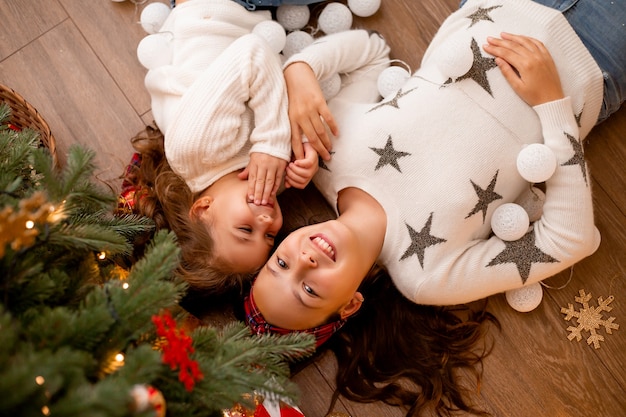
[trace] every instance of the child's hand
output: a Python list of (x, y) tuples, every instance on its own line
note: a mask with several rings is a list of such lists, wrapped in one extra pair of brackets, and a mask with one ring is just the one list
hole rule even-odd
[(308, 64), (301, 62), (295, 62), (287, 67), (284, 71), (288, 94), (289, 104), (289, 116), (292, 133), (292, 150), (297, 160), (305, 158), (302, 143), (302, 134), (306, 135), (310, 144), (325, 161), (330, 159), (331, 142), (326, 130), (326, 125), (336, 137), (338, 132), (336, 123), (330, 111), (314, 73)]
[(319, 166), (318, 159), (318, 154), (309, 143), (302, 143), (305, 156), (304, 159), (297, 159), (294, 161), (289, 163), (286, 170), (285, 187), (288, 188), (292, 187), (300, 189), (304, 189), (318, 170)]
[(264, 205), (273, 202), (283, 177), (287, 163), (281, 159), (267, 154), (254, 152), (250, 154), (250, 160), (248, 166), (237, 176), (243, 180), (248, 179), (248, 198), (258, 205)]
[(495, 56), (496, 63), (500, 68), (502, 73), (513, 89), (527, 104), (534, 106), (564, 98), (559, 75), (553, 60), (549, 52), (542, 42), (530, 37), (505, 33), (501, 33), (501, 39), (488, 37), (488, 44), (484, 45), (485, 51)]

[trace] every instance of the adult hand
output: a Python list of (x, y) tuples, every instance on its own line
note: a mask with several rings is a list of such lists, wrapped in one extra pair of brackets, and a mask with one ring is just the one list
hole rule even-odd
[(301, 62), (295, 62), (287, 67), (284, 71), (284, 76), (286, 81), (289, 103), (289, 114), (292, 136), (292, 150), (297, 161), (304, 158), (303, 141), (302, 134), (304, 134), (315, 151), (325, 160), (330, 160), (331, 141), (326, 130), (327, 125), (333, 135), (338, 135), (338, 129), (335, 121), (330, 111), (314, 73), (308, 64)]
[(286, 189), (292, 187), (300, 189), (304, 189), (318, 170), (319, 169), (318, 154), (309, 143), (304, 143), (303, 148), (305, 157), (302, 159), (297, 159), (288, 164), (286, 171), (285, 185)]
[(485, 51), (495, 56), (495, 61), (501, 70), (503, 75), (518, 95), (531, 106), (537, 105), (560, 99), (564, 97), (558, 72), (551, 56), (544, 44), (538, 40), (530, 37), (502, 32), (500, 38), (487, 37), (488, 44), (483, 46)]
[(238, 174), (238, 177), (243, 180), (248, 179), (248, 198), (258, 205), (264, 205), (273, 202), (283, 177), (287, 163), (281, 159), (267, 154), (254, 152), (250, 154), (250, 160), (248, 165), (243, 171)]

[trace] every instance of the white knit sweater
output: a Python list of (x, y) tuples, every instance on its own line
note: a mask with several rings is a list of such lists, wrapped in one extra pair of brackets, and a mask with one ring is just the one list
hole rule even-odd
[(151, 96), (153, 116), (157, 125), (165, 135), (165, 152), (172, 169), (185, 180), (192, 192), (201, 192), (222, 176), (247, 166), (250, 152), (264, 153), (289, 161), (291, 152), (286, 90), (279, 56), (271, 50), (267, 42), (251, 32), (255, 25), (262, 21), (272, 19), (268, 11), (250, 12), (231, 0), (192, 0), (181, 4), (172, 10), (160, 31), (173, 35), (173, 57), (171, 63), (151, 70), (146, 75), (145, 84)]
[[(335, 208), (339, 190), (355, 186), (374, 196), (386, 210), (388, 225), (380, 262), (387, 267), (398, 289), (411, 300), (424, 304), (451, 304), (464, 303), (547, 278), (595, 252), (600, 238), (594, 225), (591, 187), (580, 143), (596, 122), (603, 94), (602, 73), (567, 22), (558, 12), (525, 0), (471, 1), (447, 18), (423, 58), (422, 66), (395, 95), (377, 103), (367, 103), (363, 91), (372, 91), (382, 66), (365, 66), (387, 58), (380, 38), (357, 32), (340, 33), (315, 44), (286, 62), (303, 61), (309, 63), (319, 79), (363, 65), (365, 70), (354, 72), (344, 78), (347, 86), (329, 103), (342, 133), (333, 143), (332, 161), (322, 166), (313, 181)], [(554, 57), (567, 98), (532, 108), (519, 99), (482, 48), (487, 36), (497, 36), (503, 31), (530, 35), (543, 41)], [(493, 211), (503, 203), (512, 202), (529, 186), (516, 169), (516, 157), (525, 144), (543, 142), (555, 152), (559, 164), (554, 175), (548, 180), (543, 216), (532, 224), (531, 230), (518, 241), (505, 242), (492, 234), (490, 224)], [(360, 51), (372, 51), (370, 57)]]

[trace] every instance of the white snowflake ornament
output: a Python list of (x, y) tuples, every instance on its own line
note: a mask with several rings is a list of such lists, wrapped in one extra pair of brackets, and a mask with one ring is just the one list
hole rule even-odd
[(390, 66), (381, 72), (377, 81), (377, 87), (380, 95), (384, 98), (386, 98), (400, 89), (410, 77), (409, 72), (404, 68), (397, 66)]
[(612, 334), (612, 330), (617, 330), (620, 326), (614, 322), (615, 317), (610, 317), (606, 320), (603, 316), (603, 312), (609, 312), (613, 309), (608, 305), (614, 300), (614, 296), (609, 296), (605, 301), (602, 296), (598, 298), (598, 307), (589, 306), (589, 302), (592, 296), (591, 293), (587, 294), (582, 288), (579, 292), (579, 296), (575, 297), (575, 301), (583, 306), (578, 312), (570, 302), (567, 308), (561, 307), (561, 313), (566, 314), (564, 320), (568, 321), (575, 317), (578, 326), (570, 326), (566, 328), (570, 333), (567, 338), (571, 341), (575, 338), (579, 342), (582, 338), (582, 332), (585, 331), (589, 332), (589, 336), (586, 340), (588, 345), (593, 344), (595, 349), (600, 349), (600, 342), (605, 340), (603, 335), (598, 334), (596, 330), (603, 326), (607, 334)]
[(320, 87), (323, 93), (325, 99), (328, 100), (337, 95), (340, 90), (341, 86), (341, 79), (340, 74), (336, 73), (328, 78), (320, 82)]
[(376, 13), (379, 9), (381, 4), (381, 0), (348, 0), (347, 5), (354, 15), (361, 17), (367, 17), (371, 16)]
[(300, 30), (296, 30), (287, 34), (285, 46), (282, 51), (283, 55), (288, 58), (297, 53), (314, 42), (313, 36), (306, 32)]
[(140, 23), (143, 29), (149, 34), (154, 34), (158, 32), (163, 25), (171, 10), (170, 7), (163, 3), (159, 2), (155, 2), (147, 5), (142, 11), (140, 17)]
[(326, 5), (318, 18), (318, 24), (320, 29), (326, 34), (331, 34), (347, 30), (352, 26), (353, 16), (349, 8), (341, 3), (333, 2)]
[(517, 159), (517, 168), (521, 176), (528, 181), (532, 183), (540, 183), (545, 181), (553, 175), (556, 169), (557, 163), (556, 157), (553, 151), (547, 146), (543, 144), (536, 143), (525, 146), (519, 153)]
[(289, 31), (301, 29), (307, 24), (310, 18), (310, 11), (308, 6), (304, 5), (296, 5), (286, 4), (278, 7), (276, 11), (276, 21), (283, 26), (285, 30)]
[(532, 222), (539, 220), (543, 213), (543, 207), (546, 197), (544, 192), (540, 189), (536, 187), (532, 186), (529, 188), (518, 197), (515, 203), (521, 206), (525, 210), (529, 217), (529, 221)]
[(137, 49), (137, 56), (139, 61), (146, 69), (150, 70), (162, 66), (170, 64), (172, 62), (173, 50), (171, 42), (171, 35), (166, 33), (156, 33), (144, 37), (139, 43)]
[(538, 307), (542, 300), (543, 294), (543, 290), (540, 283), (535, 283), (517, 289), (506, 291), (505, 296), (508, 303), (512, 308), (519, 312), (529, 312)]
[(505, 241), (514, 241), (519, 239), (526, 234), (530, 225), (529, 217), (525, 210), (520, 205), (513, 203), (505, 203), (498, 207), (494, 212), (491, 219), (491, 224), (492, 230), (496, 236)]
[(286, 35), (285, 30), (278, 22), (271, 20), (259, 22), (253, 29), (252, 33), (256, 34), (267, 41), (273, 51), (278, 54), (282, 51), (286, 43)]

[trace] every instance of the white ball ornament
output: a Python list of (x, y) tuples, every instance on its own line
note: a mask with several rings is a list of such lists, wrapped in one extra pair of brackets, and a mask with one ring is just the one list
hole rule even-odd
[(352, 26), (353, 16), (349, 8), (341, 3), (333, 2), (326, 5), (318, 17), (318, 24), (320, 29), (326, 34), (331, 34), (347, 30)]
[(526, 146), (519, 152), (517, 159), (517, 168), (521, 176), (528, 181), (532, 183), (540, 183), (545, 181), (552, 176), (556, 169), (557, 161), (553, 151), (547, 146), (543, 144), (535, 143)]
[(170, 64), (172, 61), (173, 52), (171, 42), (171, 34), (162, 33), (147, 35), (139, 43), (137, 49), (137, 56), (139, 61), (146, 69), (150, 70), (162, 66)]
[(310, 18), (310, 11), (308, 6), (304, 5), (298, 5), (286, 4), (279, 6), (276, 10), (276, 21), (283, 26), (285, 30), (289, 31), (301, 29), (307, 24)]
[(525, 210), (529, 217), (529, 221), (532, 222), (537, 221), (542, 215), (543, 211), (543, 207), (545, 200), (545, 194), (542, 190), (534, 186), (529, 188), (518, 197), (515, 203), (518, 204)]
[(271, 20), (259, 22), (253, 29), (252, 32), (259, 36), (267, 41), (273, 51), (277, 53), (277, 54), (281, 52), (285, 46), (286, 42), (286, 35), (285, 30), (278, 22)]
[(326, 100), (328, 100), (337, 95), (341, 88), (341, 79), (340, 74), (336, 73), (328, 78), (320, 82), (320, 87)]
[(498, 207), (494, 212), (491, 219), (491, 226), (492, 230), (496, 236), (505, 241), (512, 241), (520, 239), (528, 230), (530, 225), (528, 213), (519, 205), (514, 203), (505, 203)]
[(506, 291), (505, 296), (508, 303), (514, 310), (521, 312), (529, 312), (538, 307), (542, 300), (543, 294), (543, 290), (540, 283), (537, 282), (517, 289)]
[(306, 32), (298, 30), (296, 30), (286, 35), (286, 42), (285, 46), (282, 51), (283, 55), (288, 58), (297, 53), (314, 42), (313, 36)]
[(379, 9), (381, 4), (381, 0), (348, 0), (347, 5), (354, 15), (361, 17), (368, 17), (376, 13)]
[(140, 22), (143, 29), (149, 34), (157, 33), (163, 25), (171, 10), (170, 7), (163, 3), (159, 2), (155, 2), (147, 5), (142, 11), (140, 17)]
[(397, 66), (390, 66), (381, 72), (377, 81), (377, 87), (380, 94), (383, 98), (387, 98), (392, 94), (399, 90), (410, 77), (409, 72), (404, 68)]
[(463, 39), (452, 38), (447, 40), (443, 46), (435, 51), (436, 56), (434, 60), (440, 72), (444, 79), (451, 78), (455, 79), (467, 73), (473, 65), (473, 54), (468, 41), (464, 41)]

